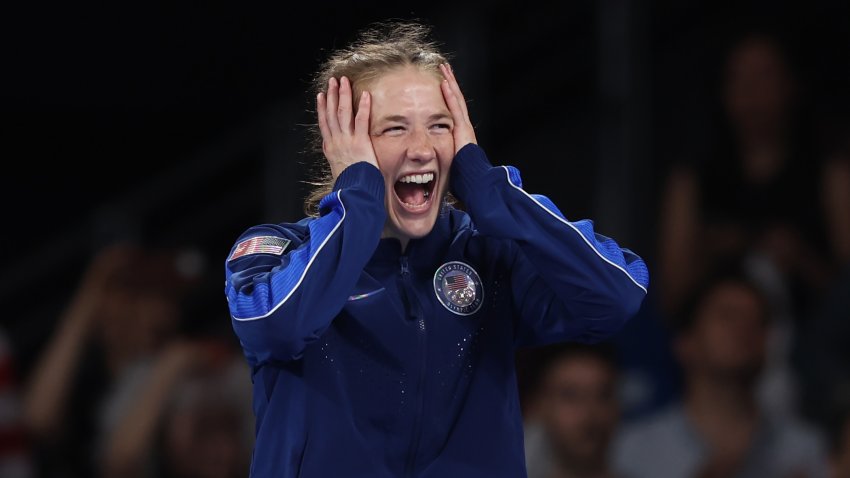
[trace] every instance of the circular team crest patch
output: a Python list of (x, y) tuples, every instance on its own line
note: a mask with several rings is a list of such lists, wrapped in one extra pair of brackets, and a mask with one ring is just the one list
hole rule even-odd
[(483, 289), (480, 277), (474, 269), (465, 263), (457, 261), (453, 261), (442, 265), (437, 270), (434, 276), (434, 287), (435, 293), (440, 303), (450, 311), (458, 315), (471, 315), (478, 311), (483, 303)]

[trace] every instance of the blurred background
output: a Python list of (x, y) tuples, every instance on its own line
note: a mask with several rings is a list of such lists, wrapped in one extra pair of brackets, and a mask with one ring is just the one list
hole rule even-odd
[(736, 2), (602, 0), (566, 2), (490, 2), (481, 7), (453, 2), (238, 5), (119, 3), (102, 5), (21, 3), (3, 7), (2, 157), (3, 262), (0, 285), (0, 477), (166, 476), (171, 477), (246, 477), (253, 434), (249, 376), (230, 325), (222, 284), (224, 259), (237, 236), (252, 224), (299, 220), (316, 158), (306, 153), (313, 97), (308, 91), (311, 77), (329, 50), (344, 45), (362, 28), (381, 19), (418, 19), (434, 26), (434, 36), (450, 53), (482, 145), (494, 163), (518, 166), (528, 190), (549, 196), (570, 219), (593, 218), (599, 231), (640, 254), (650, 267), (651, 288), (642, 310), (615, 339), (592, 348), (571, 345), (519, 351), (518, 360), (530, 477), (607, 476), (662, 477), (850, 477), (850, 124), (850, 2), (839, 0)]

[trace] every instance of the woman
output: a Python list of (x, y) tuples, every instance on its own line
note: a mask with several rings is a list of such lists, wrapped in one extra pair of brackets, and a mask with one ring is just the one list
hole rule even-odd
[(828, 350), (822, 340), (810, 341), (809, 334), (820, 327), (812, 322), (832, 282), (850, 265), (850, 163), (840, 149), (833, 154), (815, 139), (805, 101), (798, 92), (806, 90), (795, 71), (787, 50), (777, 36), (752, 31), (735, 38), (724, 58), (718, 103), (718, 133), (701, 161), (691, 165), (677, 164), (667, 176), (660, 221), (659, 262), (663, 310), (669, 317), (678, 316), (701, 282), (732, 264), (742, 264), (746, 272), (767, 294), (773, 313), (766, 364), (759, 389), (760, 404), (774, 415), (795, 414), (802, 406), (807, 413), (821, 414), (825, 388), (808, 381), (823, 376), (824, 367), (813, 367), (812, 358)]
[(750, 31), (734, 42), (725, 57), (718, 105), (718, 132), (703, 161), (693, 165), (676, 165), (668, 175), (662, 208), (659, 260), (665, 312), (674, 316), (693, 293), (698, 283), (719, 269), (743, 260), (774, 297), (775, 309), (802, 321), (825, 288), (850, 260), (850, 169), (842, 151), (824, 155), (810, 128), (803, 99), (797, 92), (801, 89), (787, 53), (777, 37)]
[[(596, 341), (611, 335), (638, 309), (647, 289), (647, 269), (638, 256), (593, 233), (590, 221), (568, 222), (549, 199), (524, 192), (517, 169), (491, 166), (477, 142), (462, 94), (444, 56), (427, 39), (427, 30), (411, 23), (365, 33), (352, 47), (333, 54), (318, 76), (317, 110), (323, 148), (334, 182), (318, 203), (318, 215), (293, 224), (260, 225), (241, 235), (226, 261), (226, 291), (234, 327), (253, 371), (257, 435), (251, 476), (322, 477), (525, 477), (521, 420), (514, 373), (514, 347), (569, 340)], [(466, 206), (466, 212), (451, 207), (446, 200), (449, 191)]]

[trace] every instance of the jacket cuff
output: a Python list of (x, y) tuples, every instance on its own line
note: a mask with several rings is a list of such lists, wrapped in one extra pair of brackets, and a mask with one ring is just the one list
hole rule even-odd
[(475, 144), (471, 143), (464, 146), (456, 155), (453, 161), (450, 180), (450, 189), (461, 201), (467, 202), (472, 191), (479, 189), (483, 183), (482, 179), (486, 173), (493, 169), (493, 168), (482, 148)]
[(354, 188), (362, 190), (382, 201), (384, 200), (386, 188), (383, 176), (378, 168), (371, 164), (364, 161), (361, 161), (348, 166), (344, 169), (337, 178), (334, 184), (333, 191), (338, 191), (342, 189)]

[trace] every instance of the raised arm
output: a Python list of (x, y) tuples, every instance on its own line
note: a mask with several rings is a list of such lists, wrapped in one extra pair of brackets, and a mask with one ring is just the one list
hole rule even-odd
[(481, 149), (470, 143), (457, 154), (452, 173), (452, 189), (465, 204), (476, 228), (482, 235), (511, 240), (516, 244), (512, 265), (511, 280), (519, 321), (517, 325), (517, 345), (533, 345), (568, 340), (592, 342), (604, 339), (619, 329), (625, 321), (637, 312), (648, 288), (648, 273), (644, 262), (629, 250), (620, 248), (613, 240), (594, 232), (592, 221), (570, 222), (546, 196), (528, 194), (523, 188), (518, 170), (512, 167), (492, 167)]
[(692, 170), (680, 167), (675, 169), (669, 174), (662, 199), (660, 223), (659, 248), (658, 252), (660, 273), (660, 283), (663, 291), (660, 297), (664, 310), (668, 313), (674, 313), (680, 306), (702, 273), (703, 265), (696, 252), (700, 250), (700, 236), (702, 229), (698, 199), (698, 187), (696, 177)]
[(618, 330), (623, 323), (638, 310), (648, 288), (648, 273), (644, 262), (629, 250), (620, 248), (613, 240), (595, 233), (591, 221), (570, 222), (547, 197), (527, 193), (523, 188), (518, 169), (511, 167), (492, 167), (482, 149), (477, 146), (463, 96), (450, 69), (444, 68), (444, 95), (455, 120), (453, 132), (458, 150), (452, 166), (451, 189), (466, 206), (476, 228), (482, 235), (511, 240), (515, 245), (511, 276), (514, 299), (519, 319), (517, 325), (517, 345), (528, 345), (567, 340), (598, 341)]
[(75, 295), (59, 319), (57, 328), (39, 359), (27, 386), (24, 398), (23, 416), (25, 424), (31, 433), (39, 437), (49, 436), (59, 426), (68, 401), (80, 361), (97, 325), (97, 318), (106, 295), (109, 282), (117, 272), (135, 260), (139, 252), (132, 245), (118, 244), (101, 251), (88, 268)]
[(250, 363), (255, 366), (270, 361), (286, 361), (300, 358), (305, 346), (320, 336), (339, 312), (377, 246), (386, 217), (384, 201), (385, 187), (368, 134), (370, 98), (366, 92), (361, 96), (357, 115), (352, 119), (351, 85), (344, 76), (339, 84), (332, 78), (329, 83), (327, 96), (320, 94), (317, 99), (319, 123), (324, 142), (323, 149), (336, 179), (333, 191), (319, 203), (320, 217), (297, 224), (256, 226), (243, 234), (231, 251), (226, 263), (226, 292), (234, 327)]

